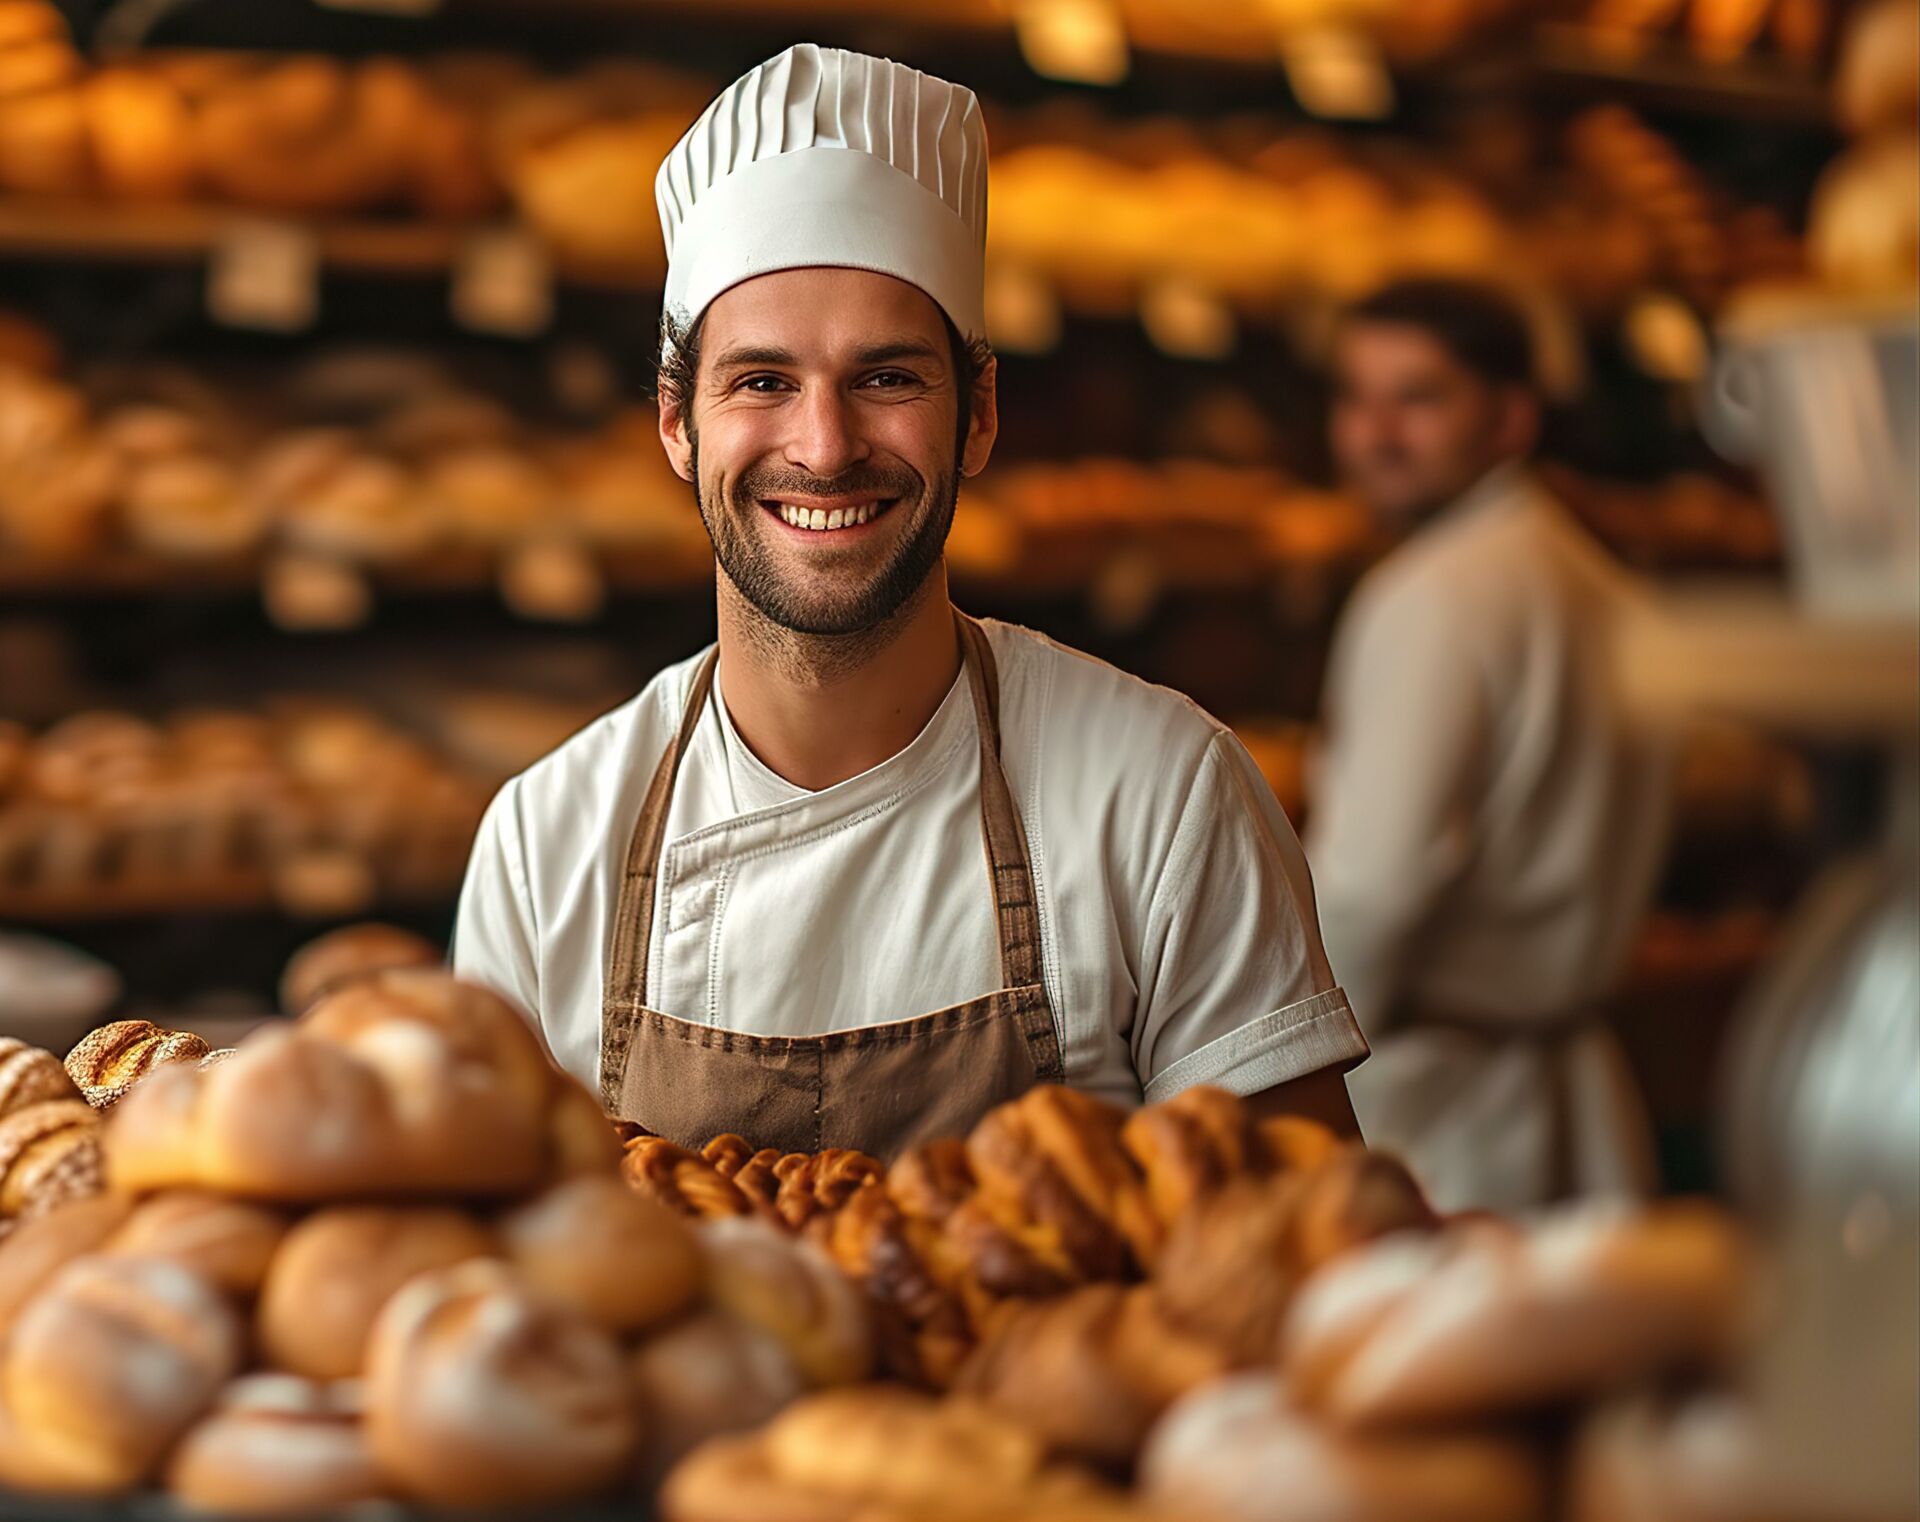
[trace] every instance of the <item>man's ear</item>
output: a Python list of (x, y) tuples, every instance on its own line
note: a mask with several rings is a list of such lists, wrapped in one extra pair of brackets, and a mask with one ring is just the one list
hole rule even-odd
[(680, 478), (690, 483), (694, 482), (693, 467), (693, 450), (688, 428), (685, 404), (676, 403), (663, 394), (659, 397), (659, 434), (671, 467)]
[(997, 358), (989, 357), (971, 391), (971, 411), (961, 462), (961, 474), (969, 477), (978, 474), (987, 463), (997, 436)]

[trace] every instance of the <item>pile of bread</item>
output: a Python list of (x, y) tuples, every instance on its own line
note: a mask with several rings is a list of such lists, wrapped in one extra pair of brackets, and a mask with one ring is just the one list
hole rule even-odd
[(187, 402), (136, 398), (96, 406), (82, 389), (50, 368), (34, 369), (0, 351), (0, 544), (54, 563), (119, 550), (170, 561), (227, 562), (271, 551), (352, 564), (386, 566), (462, 549), (494, 556), (522, 544), (556, 542), (616, 549), (704, 549), (705, 541), (685, 490), (665, 461), (651, 410), (623, 411), (599, 429), (568, 434), (524, 427), (499, 404), (455, 390), (409, 396), (363, 427), (311, 426), (262, 414), (257, 396), (212, 394)]
[(1832, 0), (1579, 0), (1568, 8), (1587, 43), (1604, 52), (1626, 57), (1640, 56), (1666, 41), (1677, 41), (1703, 63), (1722, 64), (1764, 53), (1803, 67), (1818, 63), (1830, 42), (1836, 7)]
[(399, 209), (430, 218), (479, 219), (512, 205), (563, 254), (649, 269), (664, 263), (650, 198), (630, 194), (632, 185), (649, 183), (659, 161), (709, 97), (705, 85), (673, 72), (637, 63), (606, 64), (557, 80), (508, 55), (455, 55), (421, 60), (375, 57), (351, 62), (318, 55), (146, 51), (94, 67), (76, 53), (60, 11), (44, 0), (0, 2), (0, 190), (159, 203), (203, 198), (282, 215), (307, 216)]
[(382, 1496), (453, 1505), (535, 1505), (645, 1486), (703, 1438), (762, 1420), (807, 1389), (866, 1376), (874, 1344), (863, 1297), (818, 1251), (763, 1223), (741, 1221), (695, 1230), (620, 1182), (616, 1136), (587, 1092), (552, 1068), (523, 1016), (492, 996), (433, 969), (364, 974), (321, 998), (302, 1019), (255, 1032), (218, 1062), (161, 1063), (131, 1086), (103, 1125), (108, 1190), (34, 1214), (0, 1243), (0, 1485), (20, 1490), (106, 1497), (160, 1482), (193, 1508), (247, 1515), (326, 1508)]
[(255, 713), (225, 710), (186, 711), (160, 723), (106, 710), (77, 714), (40, 733), (0, 721), (0, 891), (21, 903), (46, 894), (66, 900), (90, 892), (163, 895), (205, 884), (260, 878), (297, 905), (353, 904), (384, 886), (408, 893), (458, 878), (487, 797), (487, 788), (369, 710), (332, 701), (288, 698)]

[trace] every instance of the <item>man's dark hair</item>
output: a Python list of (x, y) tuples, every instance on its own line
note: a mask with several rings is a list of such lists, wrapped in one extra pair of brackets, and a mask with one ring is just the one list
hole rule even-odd
[[(656, 374), (657, 395), (687, 415), (690, 436), (693, 431), (689, 409), (695, 386), (705, 313), (685, 327), (669, 316), (663, 318), (661, 353)], [(986, 340), (966, 341), (950, 318), (942, 314), (958, 385), (957, 454), (963, 449), (969, 425), (974, 390), (993, 354)]]
[(1381, 323), (1414, 327), (1437, 341), (1457, 362), (1490, 385), (1535, 388), (1532, 338), (1527, 322), (1518, 307), (1494, 287), (1472, 280), (1429, 277), (1395, 281), (1350, 307), (1344, 315), (1343, 328), (1360, 323)]

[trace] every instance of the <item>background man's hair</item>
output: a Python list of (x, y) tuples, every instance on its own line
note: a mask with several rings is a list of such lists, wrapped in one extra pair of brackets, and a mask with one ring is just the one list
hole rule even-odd
[(1491, 385), (1537, 387), (1530, 328), (1520, 309), (1497, 289), (1485, 283), (1456, 278), (1428, 277), (1394, 281), (1347, 309), (1342, 327), (1365, 322), (1412, 326), (1433, 338), (1461, 365)]

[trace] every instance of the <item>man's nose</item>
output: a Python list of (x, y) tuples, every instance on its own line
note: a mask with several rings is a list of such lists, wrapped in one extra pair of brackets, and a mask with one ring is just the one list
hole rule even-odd
[(835, 476), (867, 457), (869, 450), (859, 430), (852, 402), (837, 387), (821, 386), (807, 388), (792, 416), (795, 425), (786, 445), (787, 462), (818, 477)]

